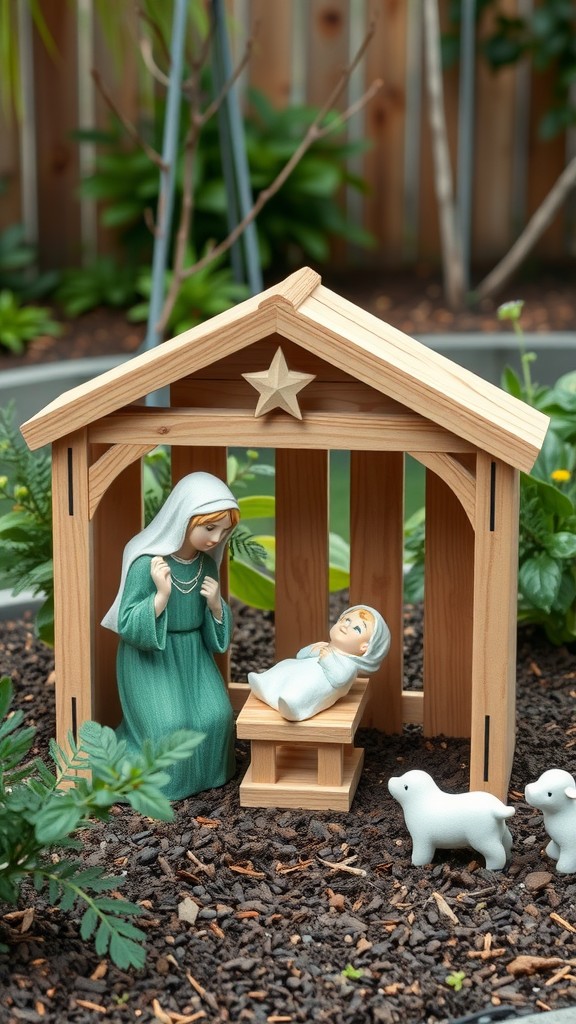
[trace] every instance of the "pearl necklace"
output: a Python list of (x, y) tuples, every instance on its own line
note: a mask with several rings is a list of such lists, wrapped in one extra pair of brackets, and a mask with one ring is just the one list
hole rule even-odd
[[(174, 585), (178, 591), (185, 595), (190, 594), (196, 587), (202, 572), (204, 558), (203, 553), (200, 558), (198, 571), (192, 580), (182, 580), (175, 576), (171, 569), (171, 578)], [(171, 555), (173, 559), (183, 564), (191, 564), (197, 556), (193, 559), (188, 560), (180, 558), (175, 555)]]

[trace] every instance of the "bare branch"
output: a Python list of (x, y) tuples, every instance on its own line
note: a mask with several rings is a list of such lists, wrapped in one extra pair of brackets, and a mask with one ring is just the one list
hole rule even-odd
[(170, 49), (158, 23), (141, 7), (137, 5), (137, 15), (139, 20), (144, 22), (149, 25), (157, 40), (165, 60), (167, 66), (170, 67), (171, 63), (171, 56)]
[[(186, 279), (205, 267), (214, 259), (229, 250), (241, 235), (247, 226), (252, 223), (264, 207), (283, 185), (312, 144), (336, 129), (341, 122), (319, 128), (319, 124), (325, 115), (324, 109), (317, 116), (308, 129), (302, 141), (276, 178), (268, 187), (260, 192), (252, 208), (246, 216), (232, 231), (226, 238), (192, 266), (182, 271), (182, 279)], [(354, 106), (354, 112), (370, 100), (383, 84), (378, 80)], [(348, 115), (348, 110), (342, 116), (342, 120), (346, 120)], [(161, 323), (165, 326), (163, 317)]]
[(481, 299), (492, 295), (506, 283), (550, 224), (557, 211), (569, 193), (576, 184), (576, 157), (573, 157), (533, 215), (520, 235), (509, 251), (474, 290), (475, 297)]
[[(171, 292), (177, 294), (179, 283), (205, 267), (212, 261), (230, 249), (242, 234), (248, 225), (254, 221), (263, 208), (280, 189), (312, 144), (337, 129), (369, 102), (382, 86), (382, 80), (375, 81), (358, 101), (343, 112), (338, 118), (326, 125), (322, 125), (324, 119), (346, 87), (353, 72), (361, 60), (373, 36), (376, 22), (372, 20), (365, 36), (356, 54), (348, 66), (344, 68), (338, 81), (327, 99), (318, 112), (295, 151), (270, 186), (260, 192), (250, 211), (222, 242), (216, 245), (192, 266), (180, 269), (179, 282), (175, 273)], [(164, 330), (172, 308), (165, 306), (159, 325), (159, 331)]]
[(439, 213), (444, 278), (449, 303), (452, 308), (461, 307), (464, 296), (464, 278), (460, 242), (458, 234), (453, 185), (445, 117), (440, 50), (440, 31), (438, 7), (438, 0), (424, 0), (423, 7), (425, 32), (426, 70), (426, 84), (428, 96), (428, 111), (431, 135), (434, 170), (434, 180)]
[(146, 142), (133, 124), (119, 109), (103, 84), (99, 72), (93, 68), (91, 73), (96, 86), (105, 102), (121, 122), (126, 131), (136, 144), (145, 152), (148, 157), (157, 167), (163, 171), (168, 170), (162, 159), (161, 155)]
[(167, 88), (169, 84), (169, 77), (159, 68), (154, 59), (151, 41), (146, 36), (141, 35), (139, 39), (139, 46), (143, 62), (154, 79)]

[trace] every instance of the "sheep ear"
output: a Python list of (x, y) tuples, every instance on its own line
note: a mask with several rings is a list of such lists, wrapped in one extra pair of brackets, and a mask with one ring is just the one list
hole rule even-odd
[(565, 788), (564, 792), (565, 794), (568, 798), (576, 800), (576, 787), (572, 786), (569, 786)]

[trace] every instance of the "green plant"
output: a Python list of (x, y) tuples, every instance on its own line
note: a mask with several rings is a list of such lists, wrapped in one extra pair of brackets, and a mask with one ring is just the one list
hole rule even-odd
[(43, 334), (57, 335), (60, 331), (60, 327), (52, 318), (50, 312), (47, 308), (29, 305), (22, 305), (13, 292), (6, 289), (0, 292), (0, 345), (17, 354), (23, 352), (27, 342)]
[(6, 289), (19, 295), (23, 300), (30, 301), (48, 293), (53, 290), (58, 281), (58, 272), (46, 272), (39, 274), (35, 271), (36, 255), (35, 247), (26, 242), (24, 225), (14, 224), (5, 228), (0, 234), (0, 289)]
[[(540, 453), (531, 472), (520, 474), (519, 560), (518, 585), (518, 622), (541, 625), (551, 643), (559, 645), (576, 641), (576, 372), (565, 374), (551, 387), (539, 385), (533, 381), (531, 368), (536, 358), (535, 354), (526, 350), (521, 320), (523, 301), (503, 303), (498, 312), (499, 318), (511, 323), (519, 340), (521, 374), (507, 367), (501, 385), (511, 394), (550, 416), (550, 425)], [(405, 592), (412, 601), (422, 600), (424, 581), (424, 508), (405, 525), (405, 560), (409, 567), (405, 580)]]
[(156, 745), (146, 744), (137, 758), (128, 754), (125, 743), (117, 741), (113, 730), (88, 721), (80, 727), (79, 745), (69, 736), (71, 754), (67, 754), (52, 740), (51, 754), (57, 769), (55, 775), (40, 758), (24, 763), (32, 744), (35, 730), (31, 727), (20, 728), (24, 717), (19, 709), (7, 718), (13, 694), (11, 682), (6, 676), (0, 680), (0, 802), (0, 901), (17, 904), (24, 881), (30, 881), (37, 893), (46, 893), (50, 902), (64, 912), (84, 904), (80, 927), (82, 939), (93, 938), (98, 955), (108, 955), (120, 968), (142, 967), (145, 961), (144, 934), (130, 919), (142, 913), (142, 907), (113, 895), (125, 879), (107, 875), (100, 866), (85, 867), (81, 861), (61, 856), (60, 850), (82, 848), (74, 834), (96, 821), (109, 821), (111, 807), (117, 803), (127, 804), (140, 813), (161, 820), (172, 820), (174, 811), (161, 790), (168, 780), (166, 769), (175, 762), (189, 756), (203, 737), (186, 731), (176, 733)]
[(28, 450), (14, 422), (14, 406), (12, 402), (6, 409), (0, 409), (0, 462), (3, 471), (0, 477), (0, 508), (8, 509), (0, 515), (0, 574), (4, 586), (11, 587), (15, 595), (27, 589), (34, 594), (45, 594), (45, 600), (36, 616), (36, 627), (39, 635), (46, 643), (53, 643), (53, 573), (52, 550), (51, 465), (50, 451), (46, 448), (34, 453)]
[[(576, 124), (576, 109), (572, 89), (576, 76), (576, 11), (572, 0), (544, 0), (512, 14), (503, 8), (500, 0), (476, 0), (476, 15), (478, 20), (491, 7), (494, 15), (486, 23), (486, 30), (482, 33), (480, 51), (492, 69), (498, 70), (530, 58), (537, 73), (553, 69), (554, 90), (552, 104), (544, 114), (539, 125), (540, 136), (544, 139), (552, 138)], [(450, 64), (459, 58), (459, 33), (458, 28), (462, 13), (462, 0), (451, 0), (449, 11), (452, 26), (443, 38), (443, 50), (446, 63)]]
[(138, 273), (129, 265), (119, 264), (117, 260), (109, 256), (100, 256), (84, 267), (66, 269), (62, 275), (62, 280), (56, 292), (55, 298), (61, 305), (66, 315), (74, 317), (99, 306), (125, 307), (135, 300), (137, 293), (136, 281)]
[[(170, 332), (174, 334), (180, 334), (248, 297), (249, 291), (246, 285), (236, 282), (229, 266), (223, 266), (224, 256), (213, 261), (183, 281), (167, 325)], [(140, 273), (136, 286), (137, 290), (145, 299), (131, 308), (128, 313), (128, 319), (135, 322), (146, 320), (149, 312), (149, 302), (152, 285), (152, 273), (148, 269)], [(165, 274), (166, 290), (168, 290), (173, 276), (171, 272)], [(190, 266), (196, 259), (190, 251), (185, 265)]]
[(341, 975), (345, 978), (349, 980), (359, 980), (363, 977), (365, 972), (362, 968), (355, 968), (349, 962), (341, 972)]
[[(332, 110), (322, 124), (335, 124), (334, 133), (316, 141), (299, 162), (282, 187), (258, 215), (257, 226), (262, 267), (293, 265), (311, 260), (316, 263), (326, 262), (330, 256), (332, 242), (337, 239), (366, 248), (374, 242), (370, 233), (354, 225), (346, 214), (342, 201), (343, 190), (367, 191), (363, 180), (347, 170), (348, 159), (359, 154), (368, 146), (364, 141), (346, 142), (338, 133), (339, 114)], [(295, 151), (318, 114), (318, 108), (297, 104), (279, 111), (260, 91), (252, 90), (249, 95), (250, 107), (245, 120), (245, 137), (252, 192), (255, 199), (270, 186)], [(203, 174), (195, 190), (197, 217), (198, 246), (211, 237), (223, 238), (226, 234), (227, 197), (221, 169), (220, 144), (216, 122), (209, 122), (202, 144)]]
[(445, 977), (445, 983), (453, 989), (457, 994), (462, 988), (467, 975), (462, 971), (453, 971)]
[[(257, 220), (261, 262), (264, 267), (305, 260), (321, 262), (329, 258), (331, 240), (339, 238), (355, 245), (368, 246), (374, 241), (369, 233), (351, 224), (341, 204), (344, 187), (365, 191), (364, 181), (346, 170), (348, 158), (358, 154), (367, 146), (363, 141), (347, 143), (335, 135), (319, 139), (312, 145), (279, 191), (262, 210)], [(82, 193), (102, 203), (102, 225), (119, 230), (130, 259), (142, 263), (150, 262), (151, 237), (147, 225), (149, 211), (157, 208), (159, 185), (158, 170), (141, 148), (126, 143), (120, 123), (114, 119), (108, 132), (78, 132), (78, 139), (94, 141), (99, 147), (95, 173), (82, 181)], [(253, 90), (244, 123), (251, 186), (254, 199), (270, 185), (295, 150), (318, 112), (314, 107), (295, 106), (279, 111), (258, 92)], [(222, 153), (217, 118), (209, 119), (200, 135), (194, 161), (194, 219), (190, 241), (193, 250), (202, 251), (215, 240), (224, 239), (228, 233), (228, 202), (222, 166)], [(164, 102), (159, 101), (152, 120), (138, 126), (141, 136), (159, 152), (161, 148), (161, 129), (164, 119)], [(180, 154), (176, 172), (176, 213), (173, 223), (178, 223), (182, 194), (183, 152), (186, 129), (184, 112), (179, 132)], [(210, 79), (205, 75), (204, 94), (211, 95)], [(338, 114), (332, 111), (325, 120), (338, 123)]]
[(536, 357), (534, 353), (525, 351), (521, 317), (523, 303), (519, 301), (499, 307), (499, 318), (511, 320), (521, 341), (521, 376), (507, 367), (502, 384), (507, 391), (550, 416), (550, 425), (542, 449), (530, 474), (521, 474), (520, 497), (519, 590), (518, 619), (522, 622), (541, 625), (552, 643), (559, 644), (576, 641), (576, 372), (563, 375), (551, 388), (533, 383), (531, 369)]

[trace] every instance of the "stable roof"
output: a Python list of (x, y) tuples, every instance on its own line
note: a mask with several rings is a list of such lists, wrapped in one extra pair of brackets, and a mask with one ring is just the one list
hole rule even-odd
[(274, 286), (203, 323), (101, 375), (64, 393), (25, 423), (20, 430), (31, 450), (67, 435), (163, 387), (200, 370), (272, 334), (288, 340), (490, 454), (519, 469), (529, 471), (543, 443), (548, 424), (546, 416), (323, 286), (319, 274), (305, 267)]

